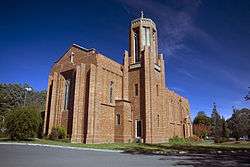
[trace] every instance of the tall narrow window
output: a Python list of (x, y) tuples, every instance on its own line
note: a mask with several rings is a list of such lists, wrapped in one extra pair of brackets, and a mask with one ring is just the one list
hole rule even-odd
[(157, 96), (159, 96), (159, 85), (156, 85)]
[(138, 84), (135, 84), (135, 96), (138, 96)]
[(121, 124), (120, 115), (118, 112), (116, 115), (116, 125), (120, 125)]
[(148, 28), (146, 28), (146, 34), (145, 32), (146, 36), (146, 45), (149, 46), (150, 46), (150, 29)]
[(158, 114), (157, 116), (157, 125), (159, 128), (160, 124), (160, 119)]
[(143, 33), (142, 37), (142, 41), (143, 47), (146, 46), (150, 46), (150, 29), (147, 27), (143, 27), (142, 32), (143, 30), (142, 35)]
[(112, 103), (113, 101), (113, 81), (110, 82), (109, 93), (109, 102)]
[(68, 80), (66, 80), (65, 82), (65, 86), (64, 101), (64, 110), (67, 110), (68, 108), (69, 94), (70, 81)]
[(134, 34), (134, 49), (135, 63), (139, 62), (140, 61), (139, 48), (139, 35), (138, 31), (135, 31)]
[(153, 37), (153, 41), (157, 40), (156, 39), (156, 31), (154, 29), (152, 36)]

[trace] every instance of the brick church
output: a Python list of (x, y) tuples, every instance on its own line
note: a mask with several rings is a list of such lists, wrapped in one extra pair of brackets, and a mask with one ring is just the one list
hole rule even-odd
[(44, 126), (44, 131), (45, 135), (51, 134), (51, 127), (62, 126), (67, 130), (67, 134), (71, 142), (84, 143), (101, 143), (124, 142), (132, 142), (138, 139), (146, 143), (156, 143), (165, 142), (173, 136), (188, 137), (192, 135), (192, 127), (190, 117), (190, 109), (188, 100), (172, 91), (167, 88), (165, 84), (165, 67), (163, 55), (158, 53), (157, 32), (155, 23), (150, 18), (144, 18), (142, 13), (140, 18), (136, 19), (131, 22), (129, 37), (129, 51), (125, 51), (123, 57), (123, 64), (120, 64), (103, 55), (94, 49), (87, 49), (75, 44), (70, 47), (63, 56), (56, 61), (51, 70), (48, 80), (48, 88)]

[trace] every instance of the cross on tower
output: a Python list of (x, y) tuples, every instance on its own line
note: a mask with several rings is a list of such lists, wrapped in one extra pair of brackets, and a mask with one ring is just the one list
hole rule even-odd
[(143, 11), (141, 11), (141, 18), (145, 17), (144, 16)]

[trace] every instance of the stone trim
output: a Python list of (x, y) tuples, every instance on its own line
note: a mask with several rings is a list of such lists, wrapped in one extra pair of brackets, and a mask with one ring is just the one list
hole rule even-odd
[(158, 64), (154, 64), (154, 69), (159, 72), (161, 71), (161, 68)]
[(101, 103), (101, 105), (112, 107), (115, 107), (115, 105), (105, 103)]
[(138, 63), (132, 64), (129, 66), (131, 70), (132, 69), (141, 68), (141, 63), (139, 61)]

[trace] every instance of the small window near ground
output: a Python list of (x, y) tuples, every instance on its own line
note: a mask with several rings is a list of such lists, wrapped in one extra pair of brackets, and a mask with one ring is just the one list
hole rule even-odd
[(121, 114), (116, 114), (116, 124), (119, 125), (121, 124), (120, 115)]
[(157, 124), (158, 128), (160, 124), (160, 119), (158, 114), (157, 116)]

